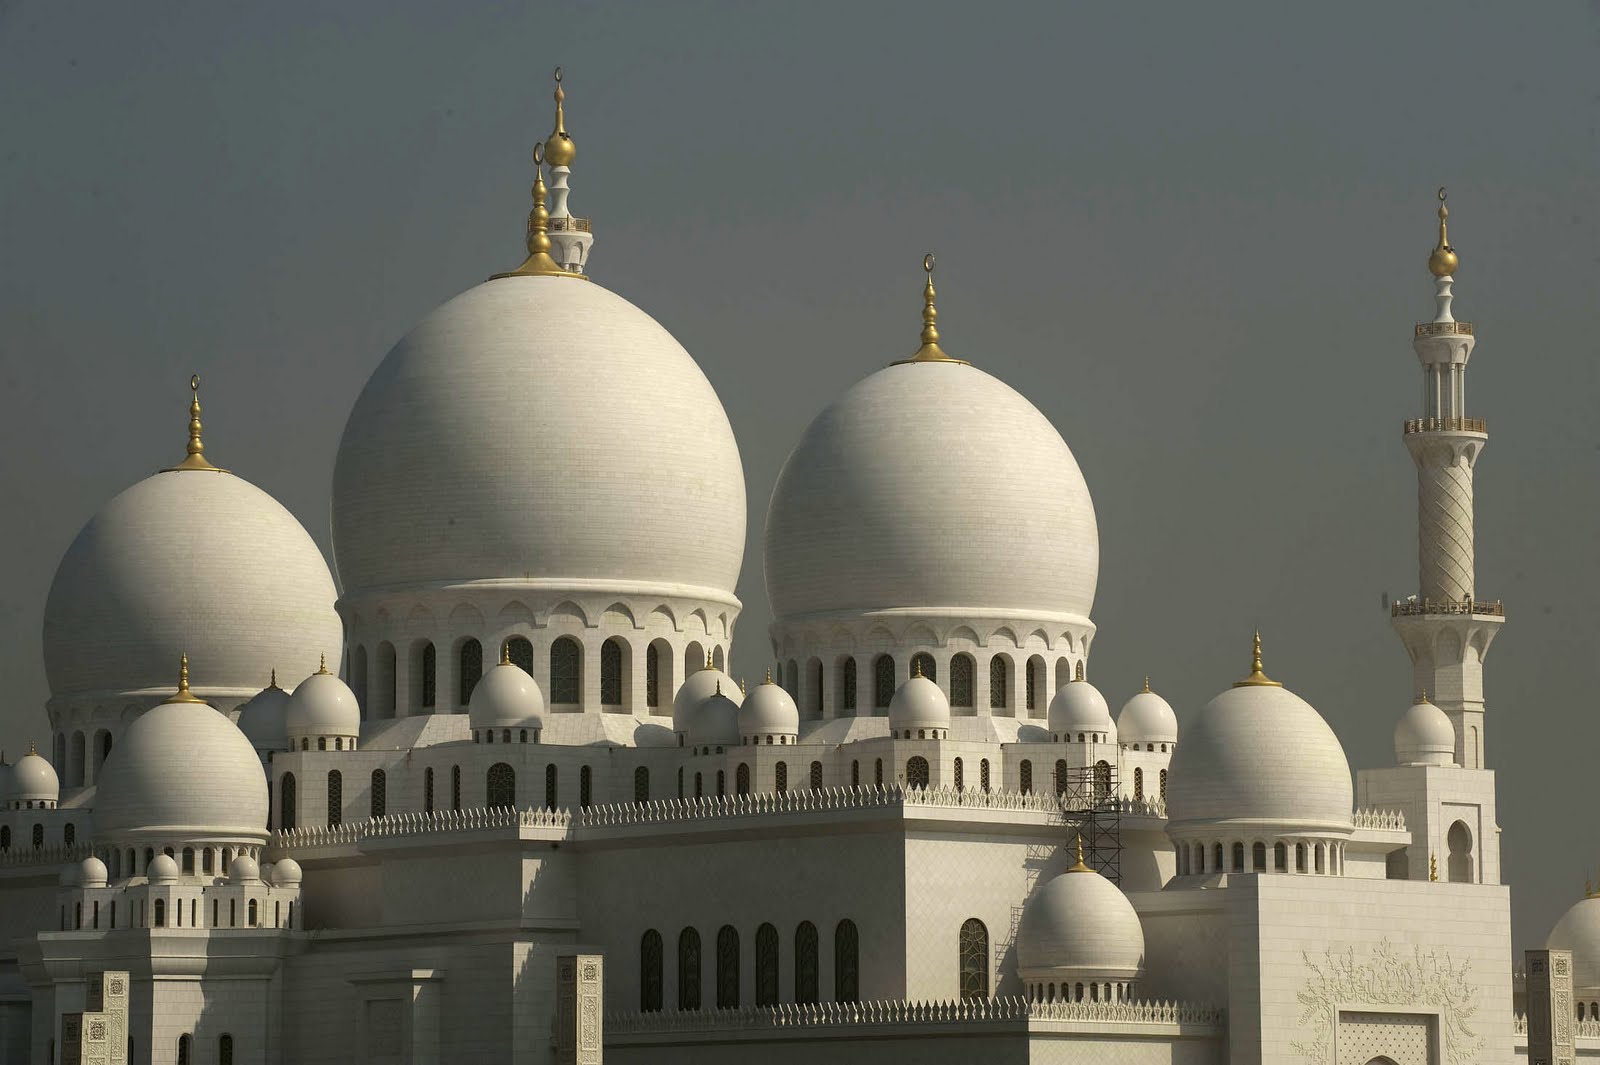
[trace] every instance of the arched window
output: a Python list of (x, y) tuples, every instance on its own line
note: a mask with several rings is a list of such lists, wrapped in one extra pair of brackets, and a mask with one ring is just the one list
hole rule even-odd
[(698, 799), (703, 797), (703, 778), (701, 772), (696, 772), (694, 778), (694, 797)]
[(834, 951), (835, 975), (834, 997), (836, 1002), (857, 1002), (860, 998), (859, 975), (859, 937), (857, 928), (853, 921), (845, 918), (836, 925)]
[(1447, 874), (1449, 882), (1460, 883), (1473, 883), (1472, 833), (1463, 821), (1455, 821), (1447, 832), (1448, 857)]
[(927, 760), (920, 756), (914, 756), (907, 760), (906, 769), (906, 783), (908, 788), (926, 789), (929, 785), (929, 766)]
[(0, 826), (0, 852), (9, 851), (11, 847), (11, 827), (8, 825)]
[(1038, 703), (1038, 690), (1039, 684), (1038, 675), (1043, 663), (1037, 658), (1030, 658), (1025, 665), (1025, 707), (1030, 711), (1036, 710)]
[(581, 702), (581, 647), (574, 638), (562, 636), (552, 643), (550, 653), (550, 668), (551, 702), (555, 704), (572, 705)]
[(990, 764), (988, 759), (982, 759), (980, 762), (980, 788), (984, 793), (988, 793), (991, 789), (990, 776)]
[(335, 826), (342, 823), (342, 775), (338, 770), (328, 772), (327, 781), (327, 822), (329, 826)]
[(232, 1034), (224, 1033), (219, 1037), (218, 1052), (218, 1065), (234, 1065), (234, 1044)]
[(545, 782), (545, 808), (554, 811), (557, 807), (558, 789), (558, 769), (556, 765), (550, 764), (546, 767)]
[(997, 654), (990, 660), (990, 683), (989, 704), (992, 709), (1000, 709), (1008, 706), (1009, 694), (1009, 663), (1007, 657)]
[(1243, 842), (1234, 842), (1232, 846), (1232, 863), (1231, 870), (1237, 872), (1242, 872), (1245, 868), (1245, 852)]
[(654, 928), (645, 932), (641, 940), (640, 957), (640, 1008), (642, 1012), (657, 1012), (663, 1009), (663, 943), (661, 935)]
[(258, 927), (258, 901), (254, 899), (248, 900), (247, 917), (247, 927)]
[(683, 1010), (699, 1010), (701, 1005), (701, 947), (699, 933), (693, 928), (685, 928), (680, 935), (678, 946), (678, 1009)]
[(177, 1055), (177, 1065), (192, 1065), (192, 1035), (185, 1033), (178, 1038)]
[(736, 795), (749, 795), (750, 787), (750, 770), (748, 764), (740, 763), (736, 769)]
[(811, 718), (821, 718), (823, 714), (824, 692), (824, 672), (821, 660), (813, 658), (807, 665), (807, 677), (810, 689), (808, 693), (810, 708)]
[(461, 770), (460, 765), (452, 766), (451, 775), (451, 809), (458, 812), (462, 807)]
[(166, 921), (166, 904), (164, 899), (157, 898), (154, 902), (154, 923), (155, 927), (165, 927)]
[(1094, 786), (1096, 799), (1102, 801), (1111, 795), (1111, 768), (1108, 762), (1100, 759), (1094, 766)]
[(970, 708), (974, 707), (974, 680), (975, 664), (971, 655), (963, 653), (954, 656), (951, 662), (950, 685), (950, 702), (953, 707)]
[(63, 829), (63, 841), (64, 845), (70, 847), (75, 844), (76, 827), (74, 823), (68, 822)]
[(432, 708), (436, 703), (437, 654), (434, 646), (430, 641), (422, 646), (419, 657), (419, 679), (418, 702), (421, 707)]
[(1019, 767), (1019, 790), (1024, 794), (1031, 794), (1033, 789), (1031, 760), (1023, 759)]
[(470, 638), (462, 643), (458, 655), (458, 705), (464, 707), (468, 705), (471, 695), (483, 672), (483, 658), (481, 642), (474, 638)]
[(725, 925), (719, 931), (717, 939), (716, 978), (717, 995), (716, 1002), (719, 1009), (737, 1008), (739, 1004), (739, 982), (740, 948), (738, 932), (730, 925)]
[(963, 1000), (988, 998), (989, 985), (988, 962), (989, 946), (987, 929), (983, 922), (974, 917), (962, 923), (959, 938), (959, 976), (960, 996)]
[(279, 787), (280, 816), (279, 823), (281, 829), (292, 829), (296, 827), (296, 782), (293, 773), (285, 773), (281, 779)]
[(592, 792), (592, 771), (589, 765), (580, 766), (580, 808), (586, 808), (591, 804)]
[(1063, 759), (1059, 759), (1055, 762), (1054, 771), (1054, 791), (1057, 796), (1065, 795), (1069, 788), (1069, 772), (1067, 762)]
[(501, 762), (490, 765), (486, 775), (486, 805), (490, 807), (515, 807), (515, 772), (509, 764)]
[(1325, 853), (1324, 844), (1316, 843), (1314, 850), (1314, 872), (1322, 875), (1325, 871)]
[(776, 1005), (779, 997), (779, 938), (776, 928), (767, 922), (759, 926), (756, 936), (755, 977), (755, 1005), (759, 1007)]
[(875, 762), (874, 768), (875, 786), (882, 789), (884, 783), (883, 760), (879, 757)]
[(911, 672), (913, 676), (919, 675), (931, 681), (937, 681), (937, 668), (936, 663), (932, 655), (925, 652), (919, 652), (913, 655), (911, 662)]
[(1255, 842), (1252, 847), (1252, 871), (1258, 872), (1262, 872), (1266, 871), (1266, 848), (1264, 842)]
[(896, 687), (896, 669), (892, 656), (884, 654), (878, 656), (874, 662), (874, 704), (876, 709), (886, 709), (892, 700)]
[(621, 642), (616, 636), (606, 640), (601, 647), (601, 703), (605, 706), (620, 706), (623, 702), (623, 651)]
[(963, 761), (960, 757), (956, 757), (953, 762), (954, 788), (958, 791), (964, 790), (964, 770)]
[(1296, 872), (1304, 874), (1307, 870), (1307, 849), (1305, 843), (1297, 843), (1295, 846), (1295, 862)]
[(646, 706), (653, 708), (657, 707), (661, 704), (660, 690), (660, 653), (656, 644), (652, 643), (646, 647)]
[(1287, 845), (1281, 841), (1274, 844), (1274, 871), (1287, 872)]
[(386, 772), (381, 769), (376, 769), (371, 772), (370, 785), (370, 817), (374, 819), (383, 818), (386, 814)]
[(1134, 771), (1134, 800), (1142, 800), (1144, 797), (1144, 789), (1143, 772), (1142, 768), (1136, 767)]
[(434, 771), (432, 767), (427, 767), (424, 772), (424, 793), (423, 798), (424, 812), (432, 813), (434, 809)]
[(1214, 843), (1212, 870), (1214, 872), (1220, 872), (1223, 870), (1224, 850), (1221, 842)]
[(814, 791), (819, 790), (823, 787), (823, 767), (821, 761), (814, 761), (810, 764), (809, 775), (809, 788)]
[(858, 788), (860, 784), (860, 765), (859, 760), (852, 760), (851, 765), (851, 788)]
[(780, 761), (775, 764), (775, 790), (779, 793), (783, 793), (787, 791), (787, 767), (785, 762)]
[(795, 935), (795, 956), (794, 993), (796, 1003), (816, 1003), (820, 998), (819, 985), (818, 939), (817, 929), (810, 921), (802, 921), (797, 927)]
[(857, 677), (858, 669), (856, 659), (852, 656), (844, 659), (840, 671), (840, 680), (839, 703), (842, 709), (854, 711), (857, 707)]
[(634, 779), (635, 803), (640, 804), (648, 802), (650, 797), (649, 790), (649, 769), (644, 766), (640, 766), (635, 769)]
[(1162, 802), (1166, 802), (1167, 794), (1168, 770), (1164, 768), (1159, 771), (1159, 796)]

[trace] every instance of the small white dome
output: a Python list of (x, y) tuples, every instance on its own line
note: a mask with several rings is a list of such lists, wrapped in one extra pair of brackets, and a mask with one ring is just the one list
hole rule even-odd
[(287, 750), (289, 743), (287, 729), (287, 708), (292, 696), (276, 685), (275, 681), (241, 705), (236, 722), (237, 726), (251, 742), (255, 749), (262, 752)]
[(108, 871), (103, 861), (97, 857), (91, 856), (84, 859), (79, 865), (77, 879), (79, 885), (86, 888), (105, 887), (108, 882)]
[(673, 730), (686, 735), (691, 725), (694, 713), (703, 702), (718, 690), (737, 704), (742, 704), (744, 696), (733, 681), (720, 670), (706, 666), (688, 676), (673, 698)]
[(782, 686), (772, 682), (769, 674), (768, 679), (754, 690), (743, 703), (740, 713), (740, 731), (743, 736), (797, 736), (799, 727), (799, 714), (794, 700)]
[(1136, 694), (1125, 703), (1117, 718), (1117, 730), (1121, 741), (1139, 743), (1176, 743), (1178, 738), (1177, 719), (1172, 707), (1163, 697), (1149, 690), (1147, 680), (1145, 690)]
[(328, 672), (323, 668), (297, 685), (285, 710), (286, 729), (291, 742), (321, 736), (358, 737), (361, 717), (358, 702), (352, 690), (338, 677)]
[(1120, 980), (1137, 979), (1144, 969), (1145, 941), (1139, 916), (1121, 890), (1104, 876), (1080, 866), (1053, 878), (1026, 904), (1016, 935), (1018, 969), (1024, 981), (1059, 979)]
[(9, 793), (12, 802), (23, 805), (29, 802), (43, 802), (53, 804), (59, 800), (59, 782), (55, 769), (48, 761), (31, 749), (29, 753), (21, 758), (10, 770)]
[(300, 864), (291, 858), (283, 858), (272, 865), (271, 872), (272, 884), (276, 886), (294, 886), (302, 883), (303, 875)]
[(147, 879), (154, 884), (163, 884), (176, 882), (179, 878), (180, 873), (178, 863), (169, 855), (163, 853), (157, 855), (148, 865), (146, 872)]
[(1591, 996), (1600, 990), (1600, 895), (1588, 894), (1564, 914), (1551, 931), (1546, 942), (1546, 948), (1568, 950), (1573, 954), (1573, 986), (1575, 991)]
[(259, 866), (255, 859), (241, 854), (232, 861), (229, 870), (229, 882), (235, 884), (243, 884), (260, 882), (261, 878)]
[(739, 705), (724, 693), (714, 692), (710, 697), (703, 701), (694, 712), (688, 733), (688, 744), (694, 747), (717, 746), (729, 747), (740, 745)]
[(1049, 704), (1047, 715), (1048, 730), (1054, 735), (1059, 734), (1065, 740), (1075, 740), (1080, 734), (1088, 741), (1117, 743), (1117, 731), (1111, 717), (1106, 699), (1096, 687), (1080, 677), (1061, 686)]
[(147, 711), (128, 726), (101, 768), (93, 814), (98, 841), (145, 841), (176, 845), (191, 842), (265, 841), (268, 810), (267, 784), (259, 756), (243, 733), (225, 716), (202, 702), (168, 702)]
[(503, 661), (486, 672), (473, 690), (469, 704), (469, 723), (472, 730), (511, 727), (541, 728), (546, 707), (544, 695), (536, 681), (520, 667), (508, 661)]
[(888, 711), (889, 726), (892, 731), (927, 728), (947, 730), (950, 724), (951, 712), (948, 699), (936, 683), (923, 676), (913, 676), (901, 684), (891, 699)]
[(1423, 696), (1402, 714), (1394, 729), (1394, 747), (1397, 763), (1401, 765), (1426, 764), (1453, 765), (1456, 739), (1454, 727), (1446, 713)]

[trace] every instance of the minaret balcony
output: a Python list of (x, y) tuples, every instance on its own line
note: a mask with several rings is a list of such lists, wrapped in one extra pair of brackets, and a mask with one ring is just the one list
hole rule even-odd
[(1419, 338), (1446, 335), (1474, 336), (1474, 327), (1471, 322), (1432, 322), (1416, 324), (1414, 336)]
[(1461, 418), (1427, 418), (1407, 419), (1404, 423), (1404, 431), (1406, 435), (1429, 432), (1460, 432), (1487, 433), (1487, 420), (1482, 418), (1459, 417)]
[(592, 233), (592, 223), (590, 218), (571, 216), (555, 216), (548, 219), (548, 232), (571, 232)]
[(1404, 600), (1396, 600), (1391, 605), (1391, 617), (1446, 615), (1480, 615), (1504, 617), (1503, 601), (1480, 601), (1469, 598), (1458, 600), (1435, 600), (1413, 598)]

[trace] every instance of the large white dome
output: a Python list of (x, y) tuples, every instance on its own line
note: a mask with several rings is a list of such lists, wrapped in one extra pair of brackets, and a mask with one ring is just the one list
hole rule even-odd
[(481, 283), (432, 312), (394, 347), (369, 380), (350, 416), (339, 449), (334, 479), (333, 532), (336, 565), (346, 594), (389, 586), (509, 578), (565, 584), (639, 585), (731, 602), (743, 556), (746, 512), (742, 465), (729, 422), (712, 386), (687, 352), (650, 316), (594, 282), (566, 277), (512, 276)]
[(153, 708), (134, 720), (116, 743), (101, 770), (94, 808), (95, 835), (98, 841), (143, 841), (173, 845), (190, 842), (264, 842), (268, 812), (267, 785), (261, 762), (249, 739), (224, 715), (202, 702), (167, 702)]
[(176, 470), (155, 474), (114, 497), (81, 530), (58, 567), (44, 611), (44, 654), (49, 686), (54, 697), (170, 689), (172, 667), (186, 651), (194, 663), (193, 687), (201, 694), (250, 696), (275, 667), (296, 675), (309, 671), (321, 652), (339, 653), (342, 636), (334, 585), (321, 551), (292, 514), (266, 493), (241, 478), (221, 471)]
[(1092, 500), (1076, 461), (1056, 429), (1027, 399), (999, 380), (971, 366), (954, 362), (917, 362), (888, 366), (855, 385), (811, 423), (780, 473), (766, 518), (765, 563), (768, 595), (778, 621), (838, 613), (924, 608), (1051, 615), (1087, 620), (1093, 604), (1098, 572), (1098, 533)]

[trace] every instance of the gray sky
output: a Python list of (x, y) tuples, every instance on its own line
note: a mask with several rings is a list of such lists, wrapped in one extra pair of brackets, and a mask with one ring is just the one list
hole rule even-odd
[(1597, 8), (1592, 4), (1061, 5), (959, 4), (65, 4), (0, 2), (0, 492), (9, 503), (0, 531), (0, 668), (8, 679), (0, 740), (12, 752), (48, 737), (39, 629), (50, 574), (78, 528), (106, 498), (182, 455), (189, 373), (204, 374), (208, 454), (283, 500), (327, 549), (332, 459), (350, 404), (390, 344), (439, 302), (520, 260), (532, 143), (550, 130), (550, 68), (566, 66), (576, 210), (596, 220), (592, 275), (657, 317), (697, 357), (727, 407), (744, 459), (751, 515), (734, 670), (755, 677), (767, 658), (760, 533), (775, 473), (807, 422), (846, 386), (916, 346), (923, 252), (937, 251), (944, 346), (1022, 390), (1056, 423), (1084, 469), (1099, 512), (1102, 550), (1093, 677), (1117, 707), (1148, 673), (1185, 717), (1246, 670), (1250, 628), (1263, 627), (1269, 671), (1323, 711), (1356, 765), (1390, 764), (1393, 721), (1411, 699), (1409, 666), (1380, 602), (1416, 590), (1414, 472), (1399, 435), (1420, 394), (1410, 326), (1432, 315), (1433, 188), (1450, 186), (1458, 316), (1478, 324), (1468, 409), (1492, 424), (1477, 478), (1478, 588), (1510, 613), (1486, 666), (1489, 759), (1500, 771), (1500, 819), (1519, 947), (1534, 945), (1600, 866), (1593, 784), (1600, 737), (1591, 677), (1600, 624), (1600, 429), (1592, 319), (1596, 286)]

